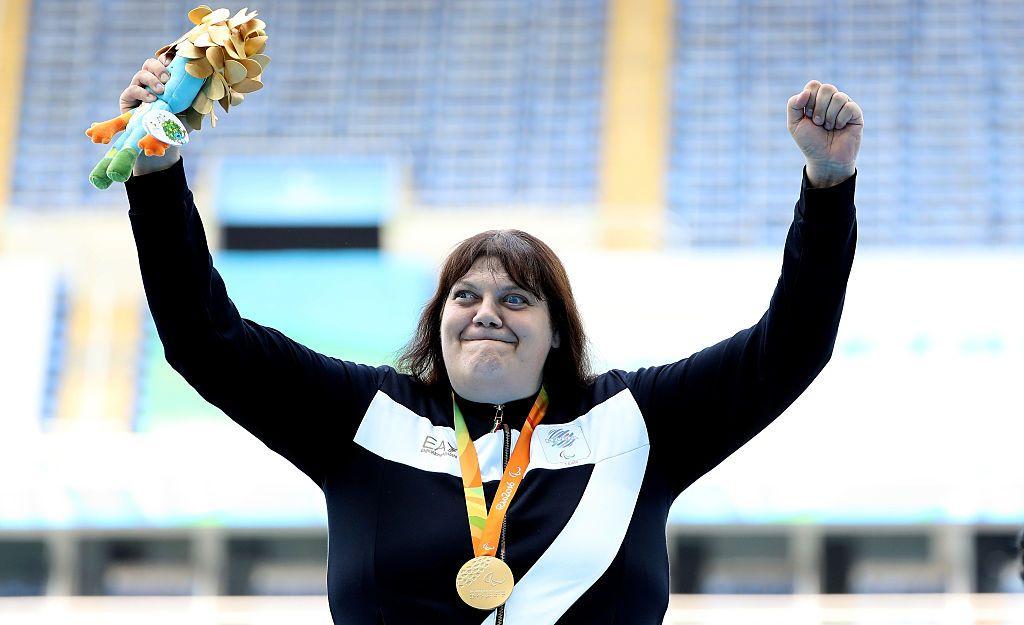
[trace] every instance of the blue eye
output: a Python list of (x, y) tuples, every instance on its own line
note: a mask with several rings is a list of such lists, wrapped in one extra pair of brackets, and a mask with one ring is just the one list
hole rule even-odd
[[(528, 305), (529, 303), (527, 299), (523, 296), (518, 294), (510, 294), (506, 296), (507, 301), (511, 298), (518, 298), (519, 301), (510, 301), (508, 302), (514, 305)], [(476, 297), (473, 293), (467, 290), (460, 290), (454, 293), (453, 299), (461, 299), (460, 295), (466, 294)]]

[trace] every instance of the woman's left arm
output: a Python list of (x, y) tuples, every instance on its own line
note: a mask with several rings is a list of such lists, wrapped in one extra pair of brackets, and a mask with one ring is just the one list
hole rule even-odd
[(644, 415), (652, 443), (652, 460), (661, 468), (675, 495), (721, 462), (777, 418), (809, 385), (832, 356), (856, 245), (857, 227), (854, 200), (856, 177), (855, 160), (863, 122), (859, 107), (833, 86), (812, 81), (788, 102), (790, 132), (807, 159), (799, 197), (785, 244), (781, 274), (767, 311), (755, 325), (677, 362), (625, 373), (626, 382)]

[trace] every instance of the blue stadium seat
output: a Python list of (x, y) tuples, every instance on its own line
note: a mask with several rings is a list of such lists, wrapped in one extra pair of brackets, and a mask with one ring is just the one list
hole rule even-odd
[(1019, 175), (1024, 154), (1024, 124), (1009, 112), (1020, 102), (1022, 40), (1020, 7), (1014, 3), (956, 2), (822, 3), (806, 0), (783, 3), (763, 1), (675, 0), (672, 90), (672, 135), (667, 197), (670, 211), (668, 241), (675, 246), (779, 245), (784, 239), (798, 191), (803, 159), (785, 128), (784, 103), (812, 78), (832, 83), (851, 95), (864, 109), (866, 129), (860, 156), (857, 197), (860, 242), (869, 245), (1020, 245), (1024, 240), (1024, 182)]
[[(308, 1), (282, 0), (255, 7), (268, 22), (270, 64), (265, 88), (219, 120), (217, 128), (201, 130), (187, 147), (186, 172), (193, 181), (211, 156), (246, 153), (353, 154), (401, 159), (410, 167), (416, 199), (427, 205), (474, 205), (517, 202), (590, 204), (596, 201), (606, 0), (480, 0), (457, 2), (398, 0)], [(145, 58), (187, 29), (186, 12), (196, 4), (191, 0), (86, 0), (69, 4), (34, 0), (30, 36), (32, 68), (26, 73), (13, 198), (16, 210), (75, 209), (82, 207), (123, 207), (123, 196), (92, 190), (86, 176), (104, 152), (83, 135), (90, 123), (116, 116), (116, 98)], [(70, 84), (52, 84), (54, 75), (70, 76)]]

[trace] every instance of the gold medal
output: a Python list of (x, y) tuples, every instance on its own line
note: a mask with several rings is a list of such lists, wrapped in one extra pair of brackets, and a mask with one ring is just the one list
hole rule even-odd
[(472, 607), (483, 610), (491, 610), (505, 603), (511, 594), (514, 584), (512, 571), (505, 562), (495, 557), (486, 555), (473, 558), (461, 567), (456, 577), (456, 588), (460, 597), (464, 602)]

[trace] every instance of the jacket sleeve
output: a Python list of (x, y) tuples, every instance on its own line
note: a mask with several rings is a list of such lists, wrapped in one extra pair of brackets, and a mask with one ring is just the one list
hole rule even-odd
[(361, 419), (388, 368), (363, 365), (325, 356), (298, 343), (275, 329), (241, 317), (229, 297), (219, 272), (214, 268), (200, 217), (186, 183), (182, 159), (167, 170), (130, 178), (125, 185), (130, 207), (129, 217), (137, 248), (144, 290), (168, 363), (203, 397), (277, 453), (289, 460), (323, 489), (327, 460), (338, 461), (349, 447)]
[(856, 245), (857, 229), (854, 200), (856, 175), (830, 188), (810, 188), (805, 170), (799, 197), (785, 244), (781, 273), (767, 311), (755, 325), (677, 362), (625, 373), (625, 380), (647, 422), (652, 448), (652, 461), (660, 467), (675, 496), (759, 433), (793, 403), (824, 367), (833, 352)]

